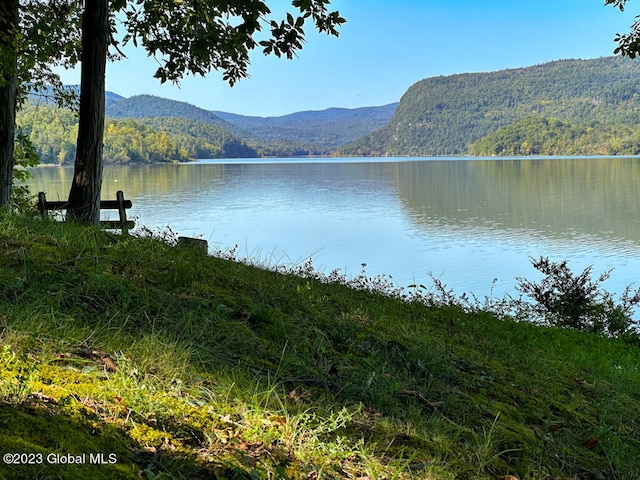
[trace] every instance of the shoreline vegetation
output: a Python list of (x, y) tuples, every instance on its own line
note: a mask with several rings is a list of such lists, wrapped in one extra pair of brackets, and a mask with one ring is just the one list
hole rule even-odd
[[(461, 74), (424, 79), (409, 88), (398, 104), (350, 109), (331, 108), (321, 111), (299, 112), (279, 117), (252, 117), (205, 110), (183, 102), (147, 95), (126, 98), (113, 94), (108, 95), (104, 158), (107, 164), (144, 164), (160, 162), (182, 162), (200, 158), (355, 156), (443, 156), (471, 154), (493, 156), (548, 155), (611, 156), (640, 154), (640, 128), (637, 124), (640, 96), (637, 83), (638, 63), (617, 56), (588, 60), (562, 60), (529, 67), (494, 72)], [(33, 143), (42, 163), (69, 164), (73, 162), (78, 120), (72, 110), (55, 108), (44, 99), (33, 96), (19, 110), (17, 120), (23, 134)]]
[[(0, 448), (5, 455), (0, 465), (0, 478), (126, 479), (207, 478), (506, 480), (545, 479), (627, 479), (640, 477), (640, 350), (636, 334), (611, 337), (560, 326), (539, 325), (509, 313), (498, 300), (458, 298), (443, 285), (398, 290), (384, 277), (347, 279), (338, 271), (318, 275), (310, 262), (288, 268), (248, 265), (230, 251), (211, 254), (178, 245), (173, 231), (142, 231), (133, 237), (46, 219), (27, 213), (0, 214), (0, 399), (0, 420), (3, 426)], [(605, 305), (608, 297), (591, 296)]]

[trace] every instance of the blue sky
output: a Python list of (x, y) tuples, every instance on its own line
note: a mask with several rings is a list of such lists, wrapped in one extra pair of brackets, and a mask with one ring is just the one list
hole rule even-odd
[[(213, 72), (206, 77), (186, 77), (179, 87), (168, 84), (162, 85), (153, 76), (157, 63), (142, 50), (126, 49), (128, 59), (108, 64), (107, 89), (126, 97), (146, 93), (188, 102), (203, 108), (257, 116), (277, 116), (304, 110), (320, 110), (332, 107), (350, 108), (382, 105), (398, 101), (407, 88), (422, 78), (468, 72), (489, 71), (526, 66), (567, 58), (595, 58), (613, 54), (615, 34), (627, 32), (640, 10), (640, 0), (631, 0), (624, 13), (597, 0), (332, 0), (332, 5), (347, 19), (338, 38), (317, 34), (307, 27), (307, 43), (295, 60), (264, 57), (259, 48), (253, 52), (249, 78), (242, 80), (232, 88), (223, 81), (221, 73)], [(274, 13), (286, 11), (287, 0), (267, 1)], [(79, 83), (77, 71), (63, 74), (65, 83)]]

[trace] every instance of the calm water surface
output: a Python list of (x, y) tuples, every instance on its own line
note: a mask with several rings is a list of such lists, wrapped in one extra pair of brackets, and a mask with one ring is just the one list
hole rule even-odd
[[(637, 259), (640, 252), (640, 159), (636, 158), (436, 159), (394, 159), (260, 160), (237, 163), (230, 161), (203, 161), (192, 164), (106, 167), (102, 198), (114, 198), (118, 189), (134, 202), (130, 214), (138, 223), (156, 229), (168, 226), (178, 234), (206, 238), (213, 249), (237, 246), (240, 254), (266, 263), (293, 264), (312, 258), (316, 267), (326, 272), (338, 267), (349, 275), (356, 275), (365, 263), (368, 275), (391, 274), (394, 283), (405, 286), (417, 282), (430, 286), (430, 272), (459, 294), (467, 292), (481, 297), (490, 294), (494, 278), (493, 296), (513, 293), (517, 277), (540, 278), (530, 264), (530, 257), (548, 256), (555, 260), (568, 259), (574, 272), (593, 264), (595, 274), (615, 268), (606, 286), (612, 292), (621, 292), (626, 285), (638, 283)], [(49, 200), (67, 197), (72, 177), (72, 168), (43, 167), (35, 169), (30, 185), (34, 192), (45, 191)]]

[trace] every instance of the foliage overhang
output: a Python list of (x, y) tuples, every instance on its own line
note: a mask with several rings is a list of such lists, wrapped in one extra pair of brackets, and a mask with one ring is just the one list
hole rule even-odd
[[(328, 12), (329, 0), (295, 0), (290, 3), (298, 10), (297, 16), (287, 12), (286, 19), (279, 22), (267, 19), (271, 11), (264, 1), (156, 0), (139, 0), (132, 2), (118, 0), (111, 5), (112, 11), (124, 13), (124, 24), (127, 32), (122, 40), (122, 44), (141, 45), (161, 63), (154, 76), (162, 82), (171, 81), (177, 83), (187, 73), (205, 76), (210, 70), (223, 70), (223, 79), (233, 85), (239, 80), (248, 76), (249, 52), (260, 45), (265, 55), (273, 54), (291, 59), (302, 46), (305, 40), (304, 26), (308, 19), (313, 22), (318, 31), (338, 36), (337, 27), (345, 22), (338, 11)], [(254, 37), (266, 25), (270, 28), (271, 36), (259, 41)]]

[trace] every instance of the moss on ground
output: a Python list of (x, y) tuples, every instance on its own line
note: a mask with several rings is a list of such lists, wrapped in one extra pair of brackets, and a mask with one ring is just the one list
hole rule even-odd
[[(410, 301), (382, 281), (359, 279), (360, 290), (319, 278), (309, 263), (298, 267), (295, 273), (269, 270), (175, 246), (170, 233), (124, 238), (97, 230), (17, 215), (3, 215), (0, 224), (0, 452), (45, 456), (39, 464), (18, 466), (0, 462), (0, 478), (202, 478), (505, 479), (640, 479), (640, 349), (629, 342), (555, 328), (545, 328), (448, 303)], [(66, 464), (47, 462), (47, 455), (68, 460)], [(68, 464), (70, 458), (85, 454), (81, 463)], [(375, 285), (390, 295), (369, 291)]]

